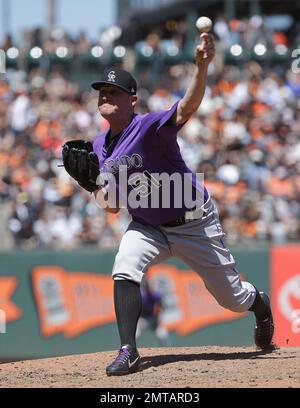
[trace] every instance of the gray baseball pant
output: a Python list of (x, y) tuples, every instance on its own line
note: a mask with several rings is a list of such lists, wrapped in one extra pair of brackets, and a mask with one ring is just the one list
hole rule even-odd
[(241, 280), (236, 268), (235, 260), (223, 241), (224, 233), (220, 224), (218, 212), (213, 201), (210, 197), (203, 207), (204, 215), (200, 218), (179, 226), (171, 227), (154, 227), (144, 225), (135, 221), (131, 222), (121, 241), (112, 272), (114, 280), (129, 280), (140, 283), (148, 268), (173, 256), (182, 260), (202, 278), (206, 287), (221, 306), (235, 312), (243, 312), (249, 310), (253, 303), (256, 295), (256, 290), (252, 284)]

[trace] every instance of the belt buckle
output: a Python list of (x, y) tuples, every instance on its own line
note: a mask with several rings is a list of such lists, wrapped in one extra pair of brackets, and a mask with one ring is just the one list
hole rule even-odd
[(185, 217), (183, 216), (181, 217), (176, 219), (168, 222), (168, 223), (163, 224), (163, 226), (168, 227), (172, 227), (181, 225), (185, 223), (186, 221), (185, 222)]
[(175, 220), (176, 225), (179, 225), (177, 226), (185, 224), (186, 221), (185, 216), (183, 216)]

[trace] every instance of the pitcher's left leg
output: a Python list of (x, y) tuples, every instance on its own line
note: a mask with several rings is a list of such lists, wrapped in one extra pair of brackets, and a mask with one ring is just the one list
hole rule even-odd
[(173, 255), (181, 259), (200, 275), (204, 282), (206, 287), (215, 298), (219, 304), (225, 308), (235, 312), (241, 312), (250, 311), (254, 312), (256, 320), (255, 334), (254, 337), (256, 345), (261, 348), (267, 348), (271, 343), (274, 329), (272, 315), (268, 296), (264, 293), (260, 292), (249, 282), (241, 280), (237, 270), (234, 258), (225, 244), (223, 240), (225, 235), (220, 224), (217, 211), (213, 203), (207, 202), (207, 213), (202, 219), (177, 227), (165, 228), (172, 251)]

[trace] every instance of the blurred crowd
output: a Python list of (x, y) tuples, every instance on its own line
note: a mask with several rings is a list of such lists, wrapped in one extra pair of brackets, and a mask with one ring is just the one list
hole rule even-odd
[[(294, 73), (289, 69), (264, 69), (256, 62), (248, 62), (242, 67), (221, 65), (217, 59), (210, 68), (206, 92), (200, 108), (179, 133), (178, 140), (185, 161), (192, 170), (204, 174), (206, 186), (217, 203), (228, 244), (256, 244), (262, 242), (280, 243), (300, 239), (300, 74)], [(17, 70), (8, 71), (0, 82), (0, 213), (1, 249), (46, 247), (57, 248), (72, 248), (82, 245), (93, 245), (102, 248), (113, 248), (117, 246), (130, 220), (125, 209), (118, 214), (107, 214), (97, 207), (92, 196), (81, 188), (70, 178), (61, 165), (61, 147), (64, 142), (71, 139), (93, 140), (108, 124), (100, 117), (97, 107), (97, 93), (89, 89), (81, 90), (79, 84), (70, 82), (67, 75), (57, 67), (46, 73), (39, 67), (28, 72)], [(152, 66), (137, 73), (139, 83), (137, 113), (166, 109), (184, 95), (193, 67), (190, 62), (161, 67), (154, 82)]]
[[(1, 50), (6, 51), (12, 47), (17, 47), (23, 56), (35, 47), (40, 47), (46, 54), (54, 54), (59, 47), (66, 47), (70, 56), (90, 53), (91, 49), (96, 45), (102, 47), (104, 51), (118, 45), (125, 45), (129, 48), (134, 48), (136, 52), (145, 50), (145, 55), (149, 57), (154, 53), (161, 51), (173, 57), (178, 52), (187, 51), (187, 48), (191, 49), (193, 41), (198, 41), (198, 33), (187, 17), (177, 19), (167, 19), (164, 24), (158, 23), (142, 28), (135, 28), (134, 35), (127, 33), (127, 29), (117, 25), (99, 30), (98, 38), (91, 39), (83, 30), (76, 35), (72, 35), (61, 28), (47, 29), (39, 27), (24, 31), (21, 37), (17, 40), (8, 34), (0, 45)], [(279, 44), (292, 48), (298, 46), (300, 39), (300, 22), (290, 14), (274, 15), (254, 15), (250, 17), (238, 18), (228, 18), (221, 14), (214, 17), (213, 33), (223, 49), (228, 50), (234, 45), (239, 45), (244, 49), (251, 49), (258, 44), (262, 44), (269, 50), (274, 50)]]
[(25, 31), (24, 32), (19, 41), (15, 40), (12, 35), (8, 34), (6, 36), (2, 43), (0, 48), (6, 51), (12, 47), (17, 47), (24, 54), (34, 47), (40, 47), (47, 53), (54, 53), (57, 48), (61, 46), (67, 46), (71, 54), (81, 54), (89, 51), (92, 45), (92, 43), (84, 31), (80, 32), (77, 36), (72, 36), (63, 29), (59, 28), (56, 28), (49, 32), (38, 27), (34, 29)]
[[(256, 15), (241, 19), (228, 19), (221, 15), (214, 20), (212, 31), (216, 39), (221, 41), (219, 43), (221, 49), (226, 51), (230, 50), (232, 46), (237, 45), (241, 46), (243, 50), (253, 50), (256, 45), (264, 46), (269, 51), (278, 51), (284, 54), (289, 46), (292, 48), (298, 45), (300, 40), (300, 23), (294, 20), (292, 16), (288, 15), (282, 16), (268, 16), (270, 17)], [(169, 35), (160, 27), (148, 33), (144, 40), (135, 43), (135, 49), (147, 52), (160, 52), (172, 55), (178, 50), (178, 52), (186, 51), (194, 40), (198, 42), (198, 31), (194, 32), (195, 36), (191, 36), (190, 23), (185, 18), (177, 21), (173, 20), (166, 21), (166, 29)]]

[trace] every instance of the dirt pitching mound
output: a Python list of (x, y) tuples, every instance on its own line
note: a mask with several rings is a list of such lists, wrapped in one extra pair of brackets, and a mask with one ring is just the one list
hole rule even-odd
[(106, 377), (105, 368), (116, 355), (115, 351), (32, 360), (4, 363), (0, 364), (0, 387), (53, 388), (57, 387), (76, 388), (86, 387), (105, 388), (148, 388), (189, 387), (193, 388), (222, 387), (300, 387), (300, 348), (286, 348), (276, 349), (271, 352), (258, 351), (253, 347), (246, 347), (240, 348), (208, 346), (204, 347), (150, 348), (141, 348), (140, 353), (142, 357), (140, 371), (130, 375), (119, 377)]

